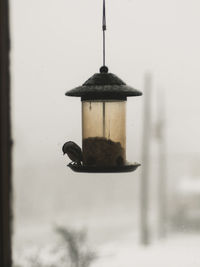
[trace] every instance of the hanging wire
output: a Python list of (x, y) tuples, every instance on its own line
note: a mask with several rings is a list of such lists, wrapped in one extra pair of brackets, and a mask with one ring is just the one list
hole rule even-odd
[(106, 11), (105, 0), (103, 0), (103, 18), (102, 22), (103, 38), (103, 66), (105, 66), (105, 59), (106, 55), (105, 48), (105, 32), (107, 28), (106, 25)]

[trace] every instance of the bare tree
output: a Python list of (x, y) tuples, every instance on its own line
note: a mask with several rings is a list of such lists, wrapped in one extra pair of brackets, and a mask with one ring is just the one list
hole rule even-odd
[(86, 243), (87, 239), (87, 232), (84, 230), (77, 231), (64, 227), (58, 227), (57, 226), (56, 231), (62, 238), (67, 246), (71, 263), (71, 267), (89, 267), (94, 260), (96, 260), (97, 256), (95, 252), (90, 250), (87, 245)]

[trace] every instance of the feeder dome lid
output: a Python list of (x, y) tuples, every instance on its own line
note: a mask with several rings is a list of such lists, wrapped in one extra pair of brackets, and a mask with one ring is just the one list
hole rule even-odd
[(65, 95), (68, 96), (81, 97), (81, 100), (92, 100), (111, 99), (126, 100), (127, 97), (134, 96), (139, 96), (143, 93), (129, 86), (118, 77), (114, 74), (110, 73), (108, 73), (108, 67), (104, 66), (100, 68), (100, 73), (96, 73), (90, 78), (81, 86), (75, 88), (69, 91), (67, 91)]

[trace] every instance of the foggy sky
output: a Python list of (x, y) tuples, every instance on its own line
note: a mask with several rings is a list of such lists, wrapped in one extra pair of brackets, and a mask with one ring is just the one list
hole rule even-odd
[[(66, 168), (67, 160), (62, 157), (61, 148), (65, 141), (72, 140), (81, 145), (81, 99), (68, 97), (64, 95), (66, 91), (85, 82), (90, 76), (97, 72), (102, 64), (102, 34), (101, 30), (102, 8), (102, 1), (98, 0), (11, 0), (11, 61), (12, 95), (12, 113), (14, 148), (14, 176), (17, 188), (16, 199), (21, 197), (20, 193), (25, 194), (27, 202), (29, 194), (28, 188), (33, 190), (37, 200), (37, 193), (51, 187), (48, 200), (54, 201), (54, 209), (59, 208), (60, 202), (56, 204), (58, 191), (63, 202), (66, 196), (65, 210), (73, 198), (73, 190), (86, 196), (91, 191), (87, 186), (92, 182), (92, 177), (85, 175), (86, 180), (73, 181), (73, 177), (79, 177)], [(200, 6), (199, 0), (150, 0), (107, 0), (107, 30), (106, 34), (107, 52), (106, 64), (111, 72), (116, 74), (130, 85), (142, 91), (144, 83), (144, 76), (146, 72), (151, 72), (153, 79), (153, 85), (154, 121), (157, 90), (160, 89), (164, 91), (166, 106), (166, 116), (168, 153), (170, 156), (177, 155), (199, 156), (199, 138), (200, 134), (199, 117), (200, 77), (199, 73), (200, 51), (200, 39), (199, 32), (200, 18), (199, 14)], [(127, 122), (128, 159), (132, 161), (140, 161), (141, 131), (143, 97), (128, 99)], [(99, 189), (102, 182), (96, 178), (107, 179), (100, 175), (96, 175), (94, 185)], [(128, 173), (125, 177), (127, 183), (125, 192), (129, 189), (129, 185), (134, 183)], [(120, 192), (122, 181), (117, 180), (116, 192)], [(109, 190), (104, 195), (105, 199), (110, 197)], [(34, 179), (40, 181), (40, 187), (34, 183)], [(22, 205), (33, 207), (33, 203), (28, 203)], [(130, 195), (126, 194), (128, 201), (132, 196), (130, 191)], [(26, 179), (26, 175), (33, 178), (32, 180)], [(44, 178), (45, 174), (49, 175), (50, 179)], [(38, 209), (36, 201), (34, 208)], [(118, 199), (116, 194), (113, 201)], [(105, 191), (102, 186), (101, 192)]]
[[(47, 154), (57, 152), (50, 149), (53, 141), (59, 143), (71, 137), (80, 142), (81, 133), (80, 126), (80, 103), (79, 99), (68, 98), (64, 96), (65, 91), (83, 83), (89, 77), (98, 70), (102, 63), (102, 38), (101, 31), (102, 1), (87, 0), (83, 1), (67, 1), (37, 0), (33, 1), (20, 0), (11, 2), (12, 60), (13, 112), (14, 132), (16, 141), (23, 143), (32, 142), (31, 154), (37, 153), (37, 147), (41, 141)], [(154, 0), (130, 1), (109, 0), (107, 4), (107, 64), (111, 72), (116, 73), (129, 84), (142, 90), (144, 72), (151, 71), (154, 81), (154, 90), (161, 87), (165, 92), (167, 109), (168, 139), (170, 151), (176, 153), (199, 153), (198, 144), (200, 129), (198, 125), (199, 101), (199, 86), (200, 82), (199, 69), (200, 53), (199, 48), (200, 42), (199, 31), (200, 19), (198, 11), (200, 7), (199, 1), (170, 0), (166, 1)], [(141, 98), (130, 99), (131, 104), (128, 112), (136, 111), (139, 115), (131, 121), (137, 126), (137, 118), (141, 120), (140, 113)], [(133, 128), (133, 133), (141, 130)]]

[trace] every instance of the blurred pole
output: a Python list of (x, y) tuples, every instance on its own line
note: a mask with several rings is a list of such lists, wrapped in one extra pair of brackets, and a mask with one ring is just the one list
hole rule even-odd
[(159, 149), (158, 170), (158, 236), (163, 239), (166, 235), (167, 217), (167, 192), (166, 161), (166, 148), (165, 127), (165, 104), (163, 92), (159, 91), (158, 96), (158, 111), (157, 109), (158, 115), (157, 133), (157, 137), (159, 144)]
[(151, 120), (151, 96), (152, 78), (150, 74), (149, 73), (145, 75), (144, 86), (144, 101), (143, 128), (142, 151), (142, 166), (141, 170), (140, 199), (140, 228), (141, 226), (140, 232), (141, 244), (146, 245), (148, 245), (150, 241), (149, 218), (149, 205), (148, 207), (149, 199), (149, 168), (150, 152)]

